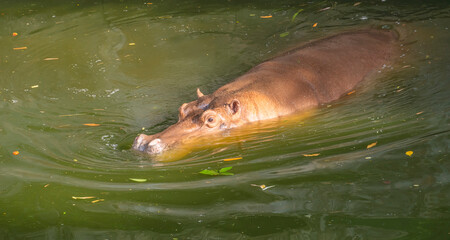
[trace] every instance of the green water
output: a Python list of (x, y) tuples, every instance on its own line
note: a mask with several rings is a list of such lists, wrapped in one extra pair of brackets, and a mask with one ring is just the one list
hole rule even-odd
[[(4, 1), (0, 5), (0, 239), (448, 239), (450, 235), (450, 175), (449, 153), (450, 61), (450, 3), (443, 1), (366, 1), (358, 4), (348, 1), (153, 1), (149, 4), (145, 1)], [(260, 62), (301, 43), (351, 29), (383, 25), (403, 29), (402, 52), (395, 65), (385, 67), (374, 81), (364, 82), (355, 93), (316, 111), (300, 122), (282, 121), (269, 127), (255, 126), (255, 131), (239, 137), (230, 144), (210, 145), (200, 148), (173, 162), (160, 162), (130, 150), (133, 139), (140, 133), (152, 134), (160, 131), (177, 121), (177, 109), (182, 103), (194, 100), (197, 86), (205, 93), (210, 93)], [(197, 173), (205, 169), (214, 170), (230, 166), (233, 176), (208, 176)], [(235, 161), (222, 160), (237, 157), (243, 158)], [(146, 180), (137, 183), (129, 178)], [(368, 145), (376, 142), (376, 146), (367, 149)], [(96, 126), (82, 125), (88, 123), (100, 124)]]

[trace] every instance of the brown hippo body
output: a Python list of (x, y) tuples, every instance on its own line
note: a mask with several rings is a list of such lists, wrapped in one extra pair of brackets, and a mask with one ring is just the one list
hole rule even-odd
[(303, 111), (319, 105), (333, 101), (354, 89), (356, 85), (370, 73), (388, 63), (390, 57), (395, 49), (397, 36), (393, 31), (371, 30), (364, 30), (339, 34), (309, 43), (258, 65), (242, 76), (223, 86), (210, 95), (204, 95), (197, 89), (198, 99), (182, 105), (179, 110), (179, 121), (162, 132), (154, 135), (141, 135), (137, 137), (133, 145), (134, 149), (151, 153), (160, 153), (184, 140), (239, 126), (251, 122), (274, 118)]

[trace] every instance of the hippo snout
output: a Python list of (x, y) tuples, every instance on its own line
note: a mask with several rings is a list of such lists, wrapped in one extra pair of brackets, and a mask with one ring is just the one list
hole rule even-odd
[(164, 150), (165, 146), (161, 139), (150, 136), (144, 134), (140, 134), (135, 140), (133, 144), (133, 149), (144, 152), (147, 152), (151, 154), (156, 154), (160, 153)]
[(156, 154), (157, 153), (161, 153), (164, 149), (165, 145), (162, 143), (161, 139), (157, 138), (156, 138), (149, 143), (147, 148), (147, 152)]

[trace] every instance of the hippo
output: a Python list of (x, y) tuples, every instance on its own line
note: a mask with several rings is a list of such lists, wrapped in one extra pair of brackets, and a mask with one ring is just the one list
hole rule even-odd
[(132, 149), (150, 154), (159, 154), (190, 139), (208, 135), (254, 122), (277, 118), (288, 115), (302, 112), (336, 100), (350, 92), (364, 79), (371, 73), (382, 68), (383, 64), (388, 64), (397, 49), (398, 33), (394, 30), (365, 29), (342, 33), (307, 43), (261, 63), (233, 81), (221, 87), (211, 94), (205, 95), (197, 87), (197, 99), (191, 102), (182, 104), (179, 108), (179, 117), (178, 122), (159, 133), (152, 135), (140, 134), (135, 140)]

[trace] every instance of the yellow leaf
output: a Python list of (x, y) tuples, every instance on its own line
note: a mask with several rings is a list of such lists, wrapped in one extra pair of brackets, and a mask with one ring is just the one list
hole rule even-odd
[(233, 161), (242, 159), (242, 157), (235, 157), (237, 158), (231, 158), (225, 159), (222, 161)]
[(79, 200), (92, 199), (96, 197), (93, 196), (79, 197), (73, 196), (72, 195), (72, 199)]
[(270, 186), (266, 186), (264, 183), (263, 185), (251, 184), (251, 186), (259, 187), (260, 188), (264, 191), (270, 188), (275, 187), (274, 185)]
[(99, 199), (91, 201), (91, 203), (95, 203), (100, 202), (105, 200), (103, 199)]
[(308, 157), (318, 156), (321, 154), (319, 153), (315, 153), (313, 154), (303, 154), (303, 156)]
[(100, 126), (100, 124), (92, 123), (87, 123), (82, 125), (93, 127)]
[(13, 50), (25, 50), (28, 48), (26, 47), (15, 47), (17, 48), (13, 48)]
[(408, 151), (404, 153), (409, 156), (410, 158), (413, 153), (413, 151)]
[(48, 61), (59, 60), (59, 58), (56, 58), (52, 57), (54, 58), (50, 57), (49, 58), (45, 58), (44, 61)]
[(145, 182), (148, 180), (146, 179), (132, 178), (128, 178), (132, 181), (139, 182)]
[(369, 144), (367, 147), (367, 149), (371, 148), (377, 145), (377, 142), (376, 142)]

